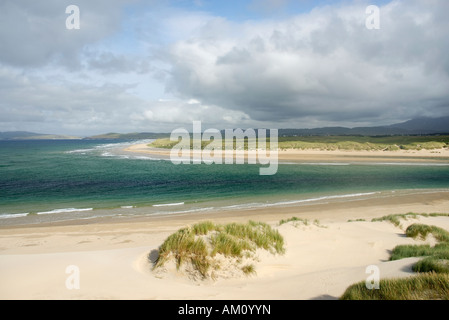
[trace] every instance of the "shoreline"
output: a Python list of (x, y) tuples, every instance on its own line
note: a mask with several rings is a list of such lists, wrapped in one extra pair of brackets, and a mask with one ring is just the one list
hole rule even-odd
[[(339, 207), (351, 207), (360, 203), (372, 204), (380, 201), (387, 202), (392, 198), (405, 199), (404, 204), (424, 195), (429, 198), (437, 197), (446, 194), (449, 200), (449, 189), (406, 189), (375, 191), (359, 193), (333, 194), (310, 194), (303, 198), (267, 198), (249, 198), (237, 203), (231, 199), (217, 201), (211, 200), (204, 202), (199, 205), (195, 203), (182, 204), (182, 206), (160, 205), (169, 211), (153, 212), (155, 206), (142, 206), (126, 209), (122, 207), (90, 210), (80, 209), (79, 212), (74, 209), (67, 213), (63, 212), (43, 215), (35, 214), (15, 217), (3, 218), (0, 224), (0, 231), (12, 228), (30, 228), (47, 226), (83, 225), (112, 223), (125, 223), (129, 221), (149, 221), (154, 220), (158, 221), (182, 219), (187, 218), (200, 219), (204, 217), (219, 218), (223, 216), (235, 216), (235, 217), (256, 215), (260, 216), (272, 211), (283, 212), (302, 212), (323, 206), (323, 211)], [(180, 208), (173, 211), (167, 209), (171, 208)]]
[[(449, 149), (421, 150), (376, 151), (356, 151), (334, 150), (330, 151), (324, 150), (311, 150), (288, 149), (278, 151), (278, 159), (280, 164), (291, 161), (296, 162), (318, 162), (322, 161), (327, 162), (378, 162), (385, 163), (392, 162), (396, 163), (405, 162), (419, 162), (442, 163), (449, 164)], [(153, 148), (148, 146), (148, 144), (136, 144), (123, 149), (124, 152), (129, 152), (135, 154), (142, 154), (154, 156), (163, 159), (169, 159), (170, 155), (170, 149)]]
[[(378, 211), (381, 207), (386, 213), (381, 215), (413, 212), (414, 209), (419, 211), (415, 213), (425, 213), (432, 209), (437, 213), (449, 213), (449, 189), (426, 189), (422, 190), (405, 190), (408, 192), (393, 191), (386, 193), (383, 197), (361, 198), (339, 198), (328, 201), (312, 203), (296, 203), (285, 205), (277, 205), (262, 207), (254, 207), (223, 210), (207, 210), (196, 212), (167, 214), (124, 216), (118, 217), (114, 215), (82, 219), (62, 220), (31, 224), (5, 225), (0, 225), (0, 238), (4, 232), (8, 233), (10, 230), (50, 228), (59, 228), (83, 226), (93, 227), (101, 225), (108, 226), (147, 223), (165, 224), (167, 228), (177, 225), (181, 226), (198, 222), (196, 221), (212, 220), (225, 223), (230, 222), (248, 221), (248, 219), (258, 218), (261, 222), (273, 223), (282, 219), (286, 219), (295, 214), (298, 218), (323, 220), (330, 222), (361, 218), (370, 219), (379, 217)], [(358, 209), (365, 211), (358, 216), (354, 211)], [(439, 203), (448, 203), (447, 209)], [(433, 205), (438, 202), (438, 206)]]
[[(73, 223), (58, 223), (35, 226), (20, 226), (0, 229), (0, 279), (2, 283), (0, 298), (5, 299), (206, 299), (266, 299), (270, 300), (337, 299), (350, 284), (366, 279), (365, 269), (369, 265), (378, 265), (383, 277), (412, 275), (410, 268), (415, 258), (388, 262), (389, 251), (397, 244), (414, 243), (426, 243), (401, 236), (404, 231), (388, 222), (371, 222), (372, 218), (401, 213), (449, 213), (449, 191), (408, 195), (395, 195), (381, 199), (369, 199), (297, 206), (277, 207), (216, 213), (192, 214), (181, 216), (138, 217), (121, 220), (115, 219)], [(158, 278), (151, 271), (151, 265), (148, 259), (149, 253), (157, 249), (168, 236), (180, 228), (204, 220), (211, 220), (217, 223), (256, 221), (266, 222), (277, 228), (286, 240), (286, 254), (281, 256), (262, 255), (256, 266), (257, 275), (246, 278), (233, 278), (196, 283), (178, 275), (170, 275), (165, 278)], [(68, 290), (64, 284), (68, 276), (65, 271), (71, 264), (79, 267), (82, 287), (78, 290)], [(290, 224), (279, 226), (279, 220), (294, 217), (316, 220), (324, 227), (313, 225), (295, 227)], [(411, 219), (403, 222), (404, 226), (416, 222), (433, 224), (449, 229), (449, 217), (444, 217)], [(362, 218), (366, 221), (347, 222)]]

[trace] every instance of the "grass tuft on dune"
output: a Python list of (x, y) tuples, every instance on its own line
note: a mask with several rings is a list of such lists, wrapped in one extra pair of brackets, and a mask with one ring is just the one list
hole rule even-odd
[(249, 275), (255, 273), (255, 266), (251, 263), (240, 266), (243, 262), (245, 258), (251, 258), (257, 249), (263, 249), (275, 254), (282, 254), (285, 252), (284, 245), (284, 240), (280, 233), (265, 223), (250, 221), (246, 224), (232, 223), (224, 225), (215, 224), (209, 221), (205, 221), (186, 228), (182, 228), (175, 233), (169, 236), (159, 248), (159, 255), (152, 269), (156, 270), (163, 267), (169, 261), (174, 259), (178, 272), (183, 265), (192, 266), (195, 278), (207, 279), (205, 278), (214, 278), (214, 271), (221, 268), (218, 255), (227, 258), (233, 258), (235, 263), (235, 267), (241, 270), (242, 274)]
[[(433, 246), (428, 244), (410, 245), (398, 245), (392, 251), (390, 260), (397, 260), (412, 257), (421, 257), (423, 258), (413, 265), (412, 269), (418, 275), (403, 279), (385, 279), (380, 281), (378, 290), (373, 290), (367, 289), (365, 281), (349, 286), (340, 299), (348, 300), (449, 300), (449, 231), (435, 226), (422, 224), (412, 224), (405, 231), (406, 236), (411, 238), (424, 240), (431, 234), (438, 243)], [(399, 218), (407, 217), (400, 215), (394, 215), (381, 218), (376, 221), (390, 221), (396, 225), (399, 225)]]
[(360, 282), (349, 287), (341, 297), (340, 300), (449, 300), (449, 275), (445, 274), (429, 273), (423, 273), (418, 275), (406, 278), (394, 279), (384, 279), (379, 282), (379, 289), (371, 290), (366, 288), (366, 282)]
[(372, 219), (372, 222), (377, 222), (388, 221), (398, 227), (401, 227), (401, 219), (405, 220), (412, 219), (417, 219), (420, 217), (437, 217), (441, 216), (444, 217), (448, 217), (449, 215), (449, 214), (445, 213), (429, 213), (431, 214), (423, 213), (418, 213), (408, 212), (410, 213), (402, 214), (394, 214), (383, 216), (379, 218), (376, 218)]

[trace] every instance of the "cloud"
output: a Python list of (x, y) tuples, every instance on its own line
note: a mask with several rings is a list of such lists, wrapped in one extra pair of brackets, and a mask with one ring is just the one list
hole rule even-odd
[(202, 121), (205, 126), (221, 129), (232, 127), (251, 128), (314, 127), (332, 125), (352, 126), (389, 124), (420, 116), (443, 116), (449, 113), (449, 21), (445, 15), (449, 8), (449, 1), (433, 0), (431, 6), (425, 0), (393, 1), (380, 7), (381, 30), (367, 30), (365, 24), (367, 3), (360, 1), (323, 6), (301, 14), (288, 14), (289, 1), (254, 0), (253, 5), (284, 10), (281, 17), (242, 21), (201, 11), (188, 11), (163, 2), (148, 0), (77, 1), (81, 14), (81, 30), (65, 29), (66, 7), (72, 0), (50, 0), (42, 2), (4, 0), (0, 5), (0, 131), (17, 130), (84, 135), (106, 132), (165, 131), (188, 126), (194, 121)]
[(126, 92), (127, 87), (109, 84), (97, 86), (86, 85), (64, 81), (60, 83), (51, 83), (47, 81), (42, 81), (41, 77), (24, 75), (3, 66), (0, 70), (0, 94), (2, 98), (0, 102), (0, 126), (6, 130), (22, 130), (51, 133), (91, 134), (101, 132), (117, 131), (119, 127), (124, 130), (132, 130), (137, 124), (143, 127), (141, 122), (133, 121), (131, 116), (136, 113), (142, 113), (145, 107), (144, 101)]
[(53, 81), (43, 81), (43, 77), (25, 75), (6, 67), (0, 67), (0, 125), (1, 131), (16, 131), (23, 130), (47, 133), (65, 133), (77, 135), (85, 135), (108, 132), (126, 132), (147, 131), (166, 132), (178, 127), (183, 127), (191, 125), (192, 121), (201, 121), (210, 127), (220, 128), (224, 123), (231, 127), (234, 123), (247, 121), (248, 116), (242, 112), (204, 104), (197, 100), (146, 100), (128, 92), (133, 86), (110, 84), (95, 85), (78, 83), (66, 80)]
[(103, 73), (148, 73), (152, 70), (150, 63), (146, 60), (144, 60), (140, 57), (134, 58), (134, 60), (132, 56), (127, 56), (123, 54), (115, 54), (111, 52), (100, 52), (96, 51), (94, 52), (85, 54), (86, 59), (85, 60), (87, 65), (86, 68), (90, 70), (97, 70)]
[(41, 66), (57, 60), (64, 63), (68, 66), (77, 67), (79, 53), (86, 45), (94, 43), (114, 33), (120, 27), (122, 7), (128, 1), (122, 0), (106, 0), (92, 1), (82, 0), (75, 2), (80, 10), (81, 29), (77, 30), (67, 30), (66, 25), (66, 19), (70, 16), (66, 12), (66, 7), (74, 3), (70, 0), (49, 0), (43, 1), (23, 0), (19, 1), (9, 0), (2, 0), (0, 4), (0, 38), (3, 46), (0, 52), (0, 63), (22, 67), (26, 66), (35, 67)]
[(290, 119), (312, 117), (327, 122), (343, 121), (350, 122), (392, 122), (422, 115), (442, 115), (441, 105), (449, 106), (449, 74), (447, 53), (449, 34), (448, 22), (442, 13), (449, 5), (443, 1), (435, 1), (435, 5), (430, 6), (424, 1), (401, 2), (397, 1), (381, 7), (381, 30), (369, 30), (365, 28), (365, 6), (357, 5), (318, 8), (311, 12), (280, 21), (269, 21), (238, 23), (220, 20), (210, 21), (194, 35), (187, 39), (177, 42), (167, 50), (167, 63), (172, 66), (169, 89), (179, 96), (196, 98), (207, 104), (212, 104), (244, 112), (253, 120), (265, 122), (284, 122)]
[(187, 101), (171, 100), (161, 100), (151, 103), (145, 111), (144, 116), (147, 120), (161, 124), (170, 125), (173, 127), (178, 126), (182, 126), (186, 124), (190, 124), (194, 121), (199, 121), (213, 127), (220, 128), (223, 124), (231, 127), (236, 123), (242, 123), (250, 118), (243, 112), (236, 110), (230, 110), (213, 105), (206, 105), (196, 100), (192, 99)]

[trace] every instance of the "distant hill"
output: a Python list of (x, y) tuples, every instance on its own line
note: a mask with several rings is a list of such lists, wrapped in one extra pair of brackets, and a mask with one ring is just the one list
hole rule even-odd
[(449, 115), (448, 117), (434, 118), (429, 118), (423, 117), (410, 120), (402, 123), (392, 125), (389, 127), (410, 131), (408, 132), (413, 132), (417, 134), (436, 133), (449, 133)]
[(279, 136), (292, 136), (296, 135), (301, 136), (331, 135), (335, 136), (350, 135), (354, 136), (355, 135), (373, 136), (380, 135), (404, 135), (415, 134), (414, 132), (400, 128), (392, 127), (358, 127), (354, 128), (338, 127), (328, 127), (309, 129), (279, 129)]
[(367, 127), (357, 127), (353, 128), (339, 127), (329, 127), (309, 129), (279, 129), (279, 136), (292, 136), (296, 135), (300, 136), (327, 135), (360, 135), (369, 136), (392, 135), (413, 135), (436, 134), (449, 134), (449, 115), (448, 117), (432, 118), (428, 118), (424, 117), (410, 120), (405, 122), (387, 126)]
[[(421, 117), (404, 122), (387, 126), (365, 127), (345, 128), (347, 127), (328, 127), (309, 129), (279, 129), (279, 136), (316, 136), (331, 135), (336, 136), (353, 135), (372, 136), (395, 135), (422, 135), (445, 134), (449, 134), (449, 116), (434, 118)], [(152, 139), (169, 138), (170, 133), (157, 133), (144, 132), (140, 133), (110, 133), (86, 137), (82, 139), (96, 140), (129, 140)], [(76, 137), (63, 135), (47, 134), (43, 134), (21, 131), (13, 132), (0, 132), (0, 140), (26, 140), (41, 139), (81, 139), (80, 137)]]
[(15, 131), (13, 132), (0, 132), (0, 139), (3, 140), (18, 139), (31, 136), (35, 136), (39, 134), (23, 131)]
[(64, 140), (81, 139), (80, 137), (52, 134), (43, 134), (31, 132), (21, 131), (16, 131), (12, 132), (0, 132), (0, 140)]
[(129, 133), (125, 134), (117, 133), (110, 133), (92, 136), (84, 138), (85, 139), (94, 140), (108, 140), (115, 139), (130, 140), (151, 139), (167, 138), (171, 135), (168, 133), (148, 133), (144, 132), (142, 133)]
[(0, 140), (67, 140), (76, 139), (99, 140), (132, 140), (149, 139), (153, 139), (164, 138), (169, 137), (170, 133), (129, 133), (125, 134), (115, 133), (110, 133), (92, 136), (83, 138), (74, 136), (51, 134), (44, 134), (31, 132), (21, 131), (15, 131), (13, 132), (0, 132)]

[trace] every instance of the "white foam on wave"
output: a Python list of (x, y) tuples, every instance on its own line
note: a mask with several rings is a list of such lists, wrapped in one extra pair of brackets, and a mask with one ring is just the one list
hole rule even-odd
[(271, 204), (267, 204), (267, 206), (285, 205), (301, 203), (312, 202), (326, 200), (338, 199), (343, 198), (348, 198), (365, 196), (377, 194), (380, 192), (371, 192), (369, 193), (360, 193), (341, 195), (326, 196), (320, 197), (307, 199), (279, 202)]
[(247, 203), (245, 204), (241, 204), (226, 206), (220, 208), (223, 209), (236, 209), (249, 208), (258, 207), (266, 205), (267, 204), (257, 203)]
[(110, 157), (115, 156), (109, 152), (103, 152), (101, 155), (101, 156), (106, 157)]
[(352, 198), (373, 195), (381, 193), (379, 192), (371, 192), (367, 193), (358, 193), (341, 195), (325, 196), (314, 198), (305, 199), (297, 200), (283, 201), (271, 203), (250, 203), (233, 205), (222, 207), (223, 210), (230, 209), (243, 209), (252, 208), (267, 207), (280, 206), (297, 204), (313, 202), (318, 202), (318, 201), (338, 199), (345, 198)]
[(69, 154), (78, 153), (85, 154), (89, 152), (96, 150), (94, 149), (75, 149), (77, 150), (66, 151), (65, 153)]
[(138, 144), (150, 143), (155, 140), (149, 140), (145, 139), (145, 140), (130, 141), (124, 142), (108, 143), (96, 145), (95, 147), (91, 148), (79, 149), (67, 151), (64, 153), (69, 154), (85, 154), (95, 152), (100, 152), (101, 156), (108, 157), (116, 157), (114, 156), (122, 157), (128, 159), (129, 157), (128, 155), (116, 154), (116, 150), (122, 150), (127, 147)]
[(29, 213), (18, 213), (16, 214), (0, 214), (0, 219), (14, 218), (23, 217), (27, 216)]
[(162, 204), (158, 204), (152, 206), (154, 207), (160, 207), (175, 206), (179, 206), (184, 205), (184, 202), (180, 202), (178, 203), (174, 203)]
[(151, 215), (169, 215), (182, 214), (195, 213), (207, 211), (211, 211), (217, 208), (213, 207), (206, 207), (204, 208), (197, 208), (186, 210), (179, 211), (161, 212), (152, 213)]
[[(305, 203), (336, 199), (345, 198), (354, 198), (373, 195), (381, 193), (379, 192), (370, 192), (368, 193), (359, 193), (340, 195), (326, 196), (314, 198), (298, 200), (284, 201), (277, 202), (271, 203), (256, 203), (256, 202), (217, 207), (196, 208), (192, 209), (166, 212), (160, 212), (152, 213), (152, 215), (184, 214), (215, 210), (218, 211), (232, 210), (245, 209), (260, 208), (269, 207), (282, 206)], [(157, 205), (153, 205), (153, 207), (166, 207), (171, 206), (182, 205), (185, 203), (181, 203), (165, 204)]]
[(143, 144), (150, 143), (154, 141), (154, 139), (145, 139), (143, 140), (138, 140), (123, 142), (109, 143), (105, 144), (101, 144), (95, 147), (95, 148), (99, 149), (122, 148), (138, 144)]
[(139, 141), (126, 142), (105, 144), (96, 146), (95, 150), (99, 151), (102, 157), (107, 157), (121, 159), (143, 160), (156, 161), (162, 161), (160, 160), (169, 161), (171, 160), (169, 158), (159, 157), (155, 157), (144, 155), (134, 154), (126, 152), (124, 149), (133, 145), (140, 144), (147, 144), (152, 142), (155, 140), (137, 140)]
[[(352, 198), (375, 195), (376, 194), (380, 194), (380, 192), (370, 192), (368, 193), (359, 193), (329, 196), (325, 196), (314, 198), (298, 200), (287, 201), (283, 201), (271, 203), (256, 203), (256, 202), (240, 204), (226, 206), (220, 207), (214, 207), (196, 208), (185, 210), (180, 210), (165, 212), (160, 212), (152, 213), (152, 215), (171, 215), (180, 214), (197, 213), (207, 211), (222, 211), (229, 210), (248, 209), (269, 207), (282, 206), (305, 203), (316, 202), (326, 200)], [(153, 205), (153, 207), (164, 207), (180, 205), (185, 203), (172, 203), (174, 204), (169, 204)]]
[(172, 161), (168, 158), (161, 158), (146, 156), (137, 155), (134, 155), (130, 156), (131, 159), (142, 160), (160, 161), (162, 160), (165, 161)]
[(93, 211), (93, 208), (85, 208), (81, 209), (73, 208), (65, 208), (63, 209), (55, 209), (50, 211), (38, 212), (37, 213), (38, 215), (45, 214), (66, 213), (77, 212)]

